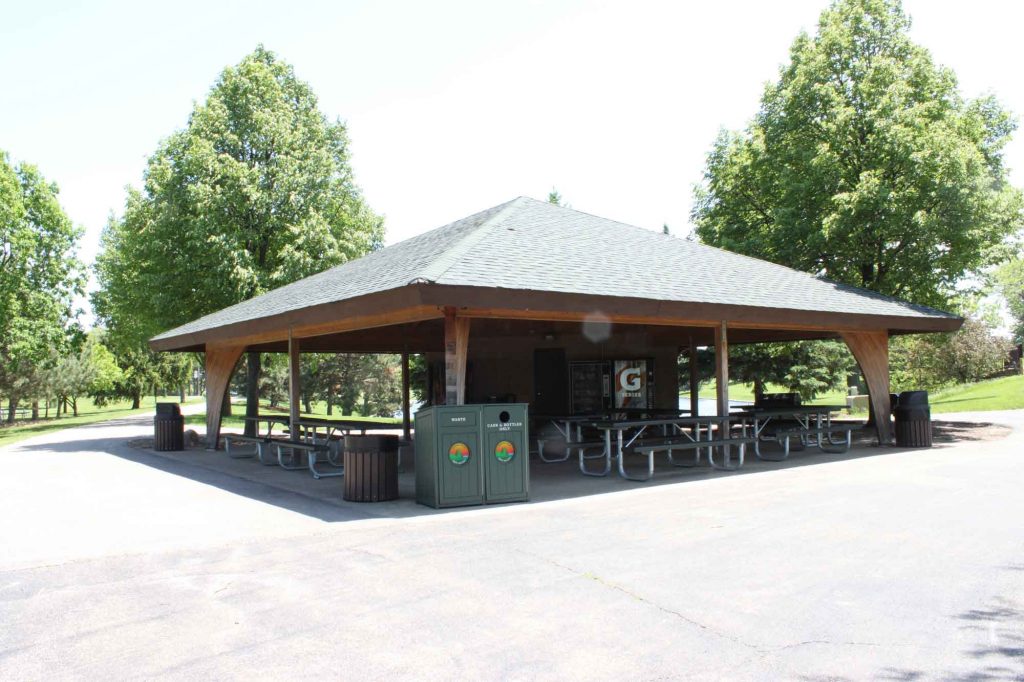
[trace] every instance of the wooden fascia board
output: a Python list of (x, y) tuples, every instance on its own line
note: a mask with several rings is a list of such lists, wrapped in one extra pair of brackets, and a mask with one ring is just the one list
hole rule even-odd
[(173, 351), (211, 344), (250, 345), (288, 340), (289, 329), (294, 337), (299, 338), (442, 318), (443, 314), (437, 307), (423, 304), (419, 298), (419, 284), (323, 305), (295, 309), (282, 314), (235, 323), (193, 333), (152, 340), (148, 343), (153, 351)]
[(253, 345), (287, 340), (289, 328), (299, 338), (442, 318), (445, 306), (454, 306), (461, 317), (578, 322), (597, 312), (618, 324), (658, 325), (714, 328), (722, 319), (735, 329), (773, 329), (820, 332), (887, 330), (891, 333), (919, 333), (956, 331), (964, 321), (958, 317), (916, 317), (851, 314), (725, 304), (699, 303), (599, 296), (572, 293), (429, 284), (412, 285), (337, 302), (292, 310), (286, 313), (151, 341), (149, 345), (155, 351), (195, 350), (211, 343)]
[(732, 328), (753, 329), (776, 329), (839, 332), (846, 331), (888, 330), (900, 333), (956, 331), (964, 321), (958, 317), (920, 317), (856, 314), (724, 304), (682, 302), (595, 296), (582, 294), (432, 285), (424, 285), (423, 302), (441, 306), (455, 306), (460, 316), (468, 317), (576, 322), (598, 313), (607, 317), (609, 321), (622, 324), (658, 325), (713, 328), (724, 319)]

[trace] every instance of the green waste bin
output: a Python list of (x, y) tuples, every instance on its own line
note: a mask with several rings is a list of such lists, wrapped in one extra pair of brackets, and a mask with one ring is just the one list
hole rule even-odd
[(416, 466), (416, 502), (436, 508), (528, 500), (528, 461), (527, 404), (487, 404), (485, 405), (431, 406), (419, 411), (415, 416)]

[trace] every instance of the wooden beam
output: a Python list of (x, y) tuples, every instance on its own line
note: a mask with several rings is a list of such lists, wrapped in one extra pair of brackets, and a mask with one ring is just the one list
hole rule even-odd
[(409, 356), (409, 352), (403, 352), (401, 357), (402, 369), (402, 399), (403, 421), (403, 434), (404, 440), (408, 442), (410, 440), (411, 422), (410, 407), (411, 403), (410, 392), (410, 377)]
[(889, 362), (889, 337), (886, 330), (871, 332), (846, 332), (841, 335), (855, 357), (867, 384), (879, 445), (890, 444), (892, 440)]
[(445, 355), (445, 374), (446, 404), (453, 405), (464, 405), (466, 366), (470, 325), (470, 319), (458, 317), (454, 308), (448, 307), (444, 311)]
[(289, 419), (292, 438), (298, 438), (298, 423), (300, 417), (301, 374), (300, 363), (300, 344), (299, 339), (289, 335), (288, 353), (289, 357)]
[(699, 368), (697, 362), (697, 347), (692, 335), (689, 336), (689, 372), (690, 394), (690, 402), (691, 416), (699, 416)]
[(206, 394), (206, 429), (207, 449), (218, 450), (221, 422), (221, 412), (224, 401), (234, 369), (244, 350), (244, 346), (236, 346), (207, 346), (205, 352)]
[(637, 324), (716, 327), (721, 320), (726, 320), (731, 328), (804, 330), (813, 331), (868, 331), (882, 328), (907, 331), (954, 331), (962, 325), (962, 318), (952, 316), (943, 318), (894, 315), (873, 315), (747, 305), (741, 304), (704, 303), (577, 294), (562, 292), (518, 290), (462, 286), (435, 285), (421, 288), (422, 303), (457, 307), (461, 317), (492, 317), (511, 319), (581, 321), (597, 309), (614, 324)]
[(730, 415), (728, 392), (729, 377), (728, 366), (728, 349), (727, 324), (724, 320), (715, 329), (715, 338), (714, 342), (715, 352), (716, 390), (718, 416), (726, 416)]
[(286, 340), (289, 328), (299, 338), (440, 318), (444, 307), (458, 307), (460, 318), (487, 317), (507, 319), (582, 321), (591, 311), (600, 310), (613, 324), (642, 324), (714, 328), (722, 320), (727, 320), (731, 328), (799, 330), (823, 332), (888, 330), (898, 332), (954, 331), (962, 325), (962, 318), (856, 314), (776, 308), (735, 304), (700, 303), (578, 294), (446, 285), (415, 284), (332, 303), (293, 308), (287, 312), (150, 342), (150, 347), (157, 351), (202, 349), (205, 344), (252, 345)]
[(257, 319), (193, 334), (188, 334), (149, 342), (149, 346), (156, 351), (175, 350), (192, 346), (213, 343), (248, 345), (287, 341), (290, 329), (292, 336), (301, 338), (402, 324), (442, 318), (441, 310), (436, 305), (421, 305), (385, 310), (393, 303), (389, 300), (382, 301), (376, 308), (365, 310), (364, 300), (347, 306), (336, 304), (328, 309), (335, 317), (324, 320), (328, 313), (320, 309), (310, 312), (308, 317), (303, 317), (301, 309), (284, 316)]

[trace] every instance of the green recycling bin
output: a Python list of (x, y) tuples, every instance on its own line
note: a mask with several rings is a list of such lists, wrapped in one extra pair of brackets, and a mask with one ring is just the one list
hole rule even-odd
[(475, 505), (500, 502), (523, 501), (528, 499), (529, 466), (528, 461), (527, 404), (448, 405), (431, 406), (419, 411), (415, 416), (416, 466), (416, 498), (419, 503), (436, 508)]

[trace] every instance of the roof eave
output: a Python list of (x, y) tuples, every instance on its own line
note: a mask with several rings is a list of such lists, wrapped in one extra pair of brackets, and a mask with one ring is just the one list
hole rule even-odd
[(829, 331), (885, 330), (893, 334), (944, 332), (956, 331), (963, 323), (963, 318), (951, 315), (877, 315), (710, 303), (602, 296), (578, 293), (414, 283), (407, 286), (327, 304), (294, 309), (286, 313), (174, 336), (155, 337), (148, 343), (154, 351), (177, 351), (196, 350), (212, 344), (250, 345), (286, 339), (290, 333), (300, 338), (442, 317), (444, 307), (456, 307), (463, 316), (521, 319), (582, 320), (591, 315), (604, 315), (610, 322), (680, 326), (712, 326), (723, 320), (736, 328)]

